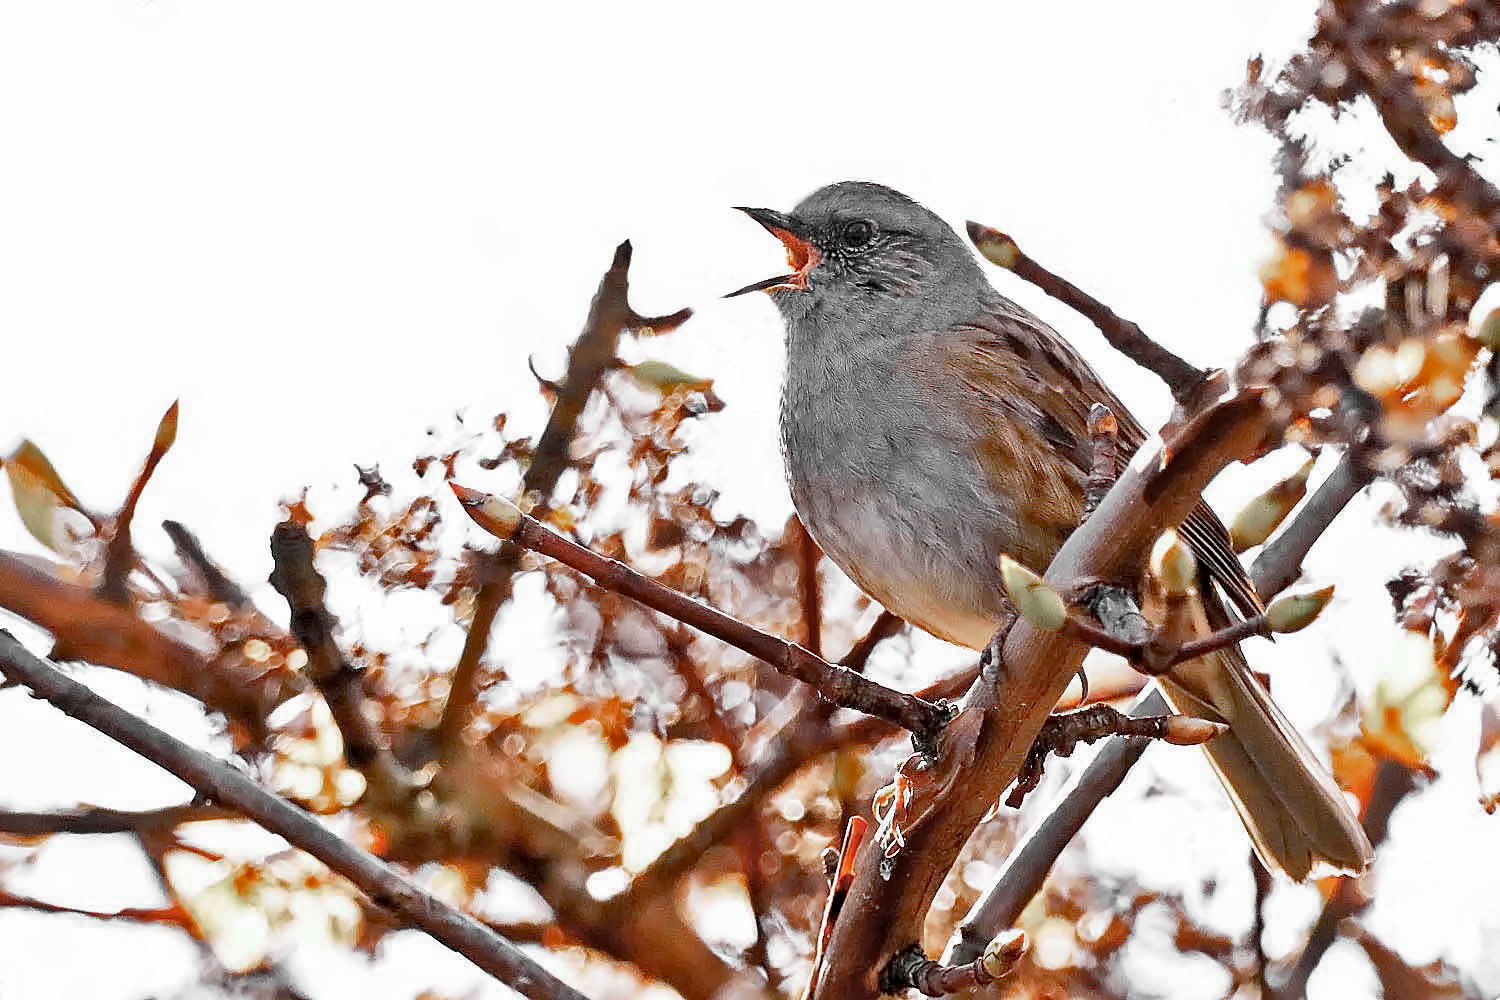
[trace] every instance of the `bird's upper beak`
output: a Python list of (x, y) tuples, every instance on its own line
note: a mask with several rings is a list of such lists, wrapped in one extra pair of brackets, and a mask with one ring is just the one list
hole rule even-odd
[(793, 217), (771, 209), (739, 207), (740, 211), (744, 212), (778, 238), (786, 247), (789, 263), (793, 269), (791, 273), (764, 279), (730, 293), (724, 297), (732, 297), (755, 291), (798, 290), (806, 290), (808, 273), (817, 265), (821, 257), (805, 226)]

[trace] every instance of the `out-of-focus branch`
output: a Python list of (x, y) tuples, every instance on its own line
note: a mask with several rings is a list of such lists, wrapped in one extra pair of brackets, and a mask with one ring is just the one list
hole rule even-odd
[(33, 655), (8, 633), (0, 630), (0, 671), (20, 682), (72, 718), (81, 721), (169, 771), (205, 797), (233, 807), (346, 878), (379, 905), (395, 913), (517, 991), (534, 1000), (585, 1000), (584, 996), (560, 980), (508, 942), (472, 918), (453, 909), (376, 858), (341, 839), (308, 814), (262, 788), (242, 772), (179, 741), (91, 691), (44, 660)]
[[(1361, 889), (1361, 880), (1344, 876), (1310, 931), (1307, 944), (1282, 982), (1274, 988), (1268, 1000), (1302, 1000), (1312, 973), (1338, 936), (1340, 923), (1362, 911), (1370, 902)], [(1377, 770), (1374, 785), (1361, 822), (1371, 843), (1377, 846), (1385, 840), (1391, 815), (1402, 800), (1417, 787), (1417, 774), (1402, 764), (1384, 759)]]
[(335, 639), (335, 622), (325, 603), (326, 582), (314, 564), (314, 544), (303, 526), (290, 519), (276, 524), (269, 543), (274, 565), (270, 578), (271, 585), (285, 598), (289, 606), (291, 630), (308, 656), (307, 672), (327, 704), (342, 737), (346, 762), (365, 776), (372, 801), (385, 809), (408, 803), (417, 789), (408, 771), (396, 760), (386, 741), (365, 712), (365, 696), (360, 672), (345, 658)]
[[(579, 417), (604, 374), (615, 365), (619, 337), (629, 329), (665, 332), (685, 322), (692, 313), (687, 308), (666, 316), (642, 317), (628, 303), (628, 272), (632, 251), (629, 240), (617, 246), (613, 261), (601, 280), (583, 330), (571, 348), (567, 374), (556, 386), (556, 401), (522, 481), (522, 496), (538, 495), (544, 505), (569, 461), (568, 452)], [(518, 565), (519, 550), (507, 544), (485, 562), (464, 647), (454, 670), (450, 693), (436, 729), (435, 740), (440, 756), (449, 753), (465, 726), (479, 693), (477, 686), (478, 673), (496, 615), (511, 593), (512, 579)]]
[(127, 610), (105, 601), (89, 588), (65, 581), (19, 554), (0, 552), (0, 606), (44, 629), (54, 637), (53, 659), (78, 660), (122, 670), (200, 699), (209, 709), (224, 713), (255, 734), (264, 734), (266, 719), (275, 707), (302, 689), (295, 674), (280, 670), (266, 670), (225, 657), (209, 658), (181, 640), (172, 637)]
[(1389, 64), (1390, 34), (1383, 30), (1382, 19), (1387, 16), (1400, 16), (1400, 11), (1379, 5), (1361, 13), (1359, 23), (1350, 25), (1339, 16), (1339, 4), (1325, 4), (1319, 14), (1325, 29), (1342, 43), (1338, 46), (1348, 58), (1348, 64), (1364, 93), (1369, 95), (1389, 135), (1405, 155), (1429, 168), (1436, 175), (1441, 188), (1480, 213), (1490, 214), (1500, 211), (1500, 189), (1473, 169), (1468, 161), (1447, 148), (1413, 87), (1413, 76)]
[[(726, 802), (669, 847), (636, 876), (630, 889), (620, 895), (617, 910), (628, 913), (633, 899), (648, 891), (658, 892), (669, 887), (694, 868), (710, 848), (725, 841), (777, 789), (814, 758), (850, 742), (866, 742), (885, 734), (880, 719), (861, 720), (876, 725), (855, 730), (831, 730), (827, 725), (827, 702), (816, 701), (810, 705), (800, 692), (790, 696), (802, 702), (792, 716), (767, 743), (767, 748), (745, 776), (744, 789), (733, 799)], [(899, 631), (903, 621), (884, 611), (868, 631), (839, 663), (848, 670), (861, 671), (877, 644)]]
[(136, 811), (92, 807), (52, 812), (0, 811), (0, 834), (16, 836), (44, 836), (61, 833), (83, 835), (92, 834), (139, 833), (148, 834), (171, 830), (184, 823), (238, 818), (238, 814), (211, 804), (197, 801), (159, 809)]
[(197, 537), (183, 524), (174, 520), (164, 520), (162, 525), (183, 564), (200, 577), (209, 596), (233, 609), (240, 609), (249, 605), (249, 599), (241, 587), (226, 575), (220, 567), (206, 553)]
[(946, 708), (885, 686), (847, 668), (831, 664), (801, 646), (765, 632), (646, 577), (618, 560), (608, 559), (560, 535), (501, 498), (450, 484), (465, 509), (479, 526), (501, 538), (554, 559), (586, 575), (605, 588), (628, 597), (753, 655), (780, 671), (808, 684), (830, 703), (883, 718), (926, 738), (935, 734), (951, 716)]
[(967, 225), (968, 235), (984, 257), (1000, 267), (1006, 268), (1052, 297), (1064, 303), (1094, 323), (1111, 345), (1135, 362), (1160, 377), (1179, 403), (1186, 404), (1203, 385), (1209, 373), (1189, 363), (1147, 336), (1137, 324), (1119, 316), (1101, 302), (1066, 279), (1050, 271), (1025, 254), (1011, 237), (991, 227), (971, 221)]

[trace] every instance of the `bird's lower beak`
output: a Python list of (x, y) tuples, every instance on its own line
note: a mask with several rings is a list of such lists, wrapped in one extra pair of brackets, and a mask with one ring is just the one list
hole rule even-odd
[(730, 293), (724, 297), (733, 297), (755, 291), (802, 290), (807, 289), (807, 275), (820, 260), (820, 254), (802, 225), (793, 217), (770, 209), (741, 207), (739, 208), (780, 240), (786, 248), (789, 262), (793, 269), (791, 273), (764, 279)]

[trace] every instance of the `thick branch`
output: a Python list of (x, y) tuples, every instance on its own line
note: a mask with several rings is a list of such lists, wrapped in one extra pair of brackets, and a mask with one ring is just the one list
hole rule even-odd
[(341, 874), (375, 902), (470, 960), (503, 983), (535, 1000), (585, 1000), (584, 996), (560, 980), (493, 931), (407, 880), (390, 866), (339, 838), (308, 814), (255, 784), (252, 779), (229, 765), (191, 747), (116, 706), (25, 649), (10, 633), (0, 631), (0, 671), (25, 685), (66, 714), (94, 728), (173, 774), (205, 797), (231, 806)]
[[(962, 713), (941, 733), (942, 756), (928, 771), (906, 814), (904, 847), (894, 858), (882, 859), (884, 845), (875, 837), (863, 852), (843, 918), (836, 924), (816, 1000), (864, 998), (876, 989), (876, 975), (894, 953), (919, 940), (928, 906), (976, 824), (1017, 773), (1051, 706), (1057, 702), (1088, 648), (1060, 634), (1039, 631), (1023, 619), (1010, 631), (997, 680), (975, 686)], [(1225, 465), (1251, 451), (1263, 439), (1267, 418), (1255, 393), (1240, 393), (1215, 401), (1174, 433), (1167, 445), (1146, 445), (1092, 515), (1065, 543), (1048, 569), (1047, 582), (1061, 593), (1075, 593), (1088, 581), (1137, 579), (1151, 545), (1166, 525), (1180, 523), (1198, 501), (1205, 484)]]
[(314, 545), (305, 528), (291, 519), (277, 523), (269, 542), (274, 564), (270, 582), (289, 604), (291, 630), (308, 656), (307, 672), (327, 704), (342, 738), (346, 762), (365, 776), (373, 802), (387, 807), (408, 802), (416, 789), (409, 773), (395, 758), (385, 740), (365, 712), (365, 695), (360, 672), (345, 658), (335, 639), (335, 622), (324, 601), (326, 583), (314, 564)]
[(53, 659), (80, 660), (121, 670), (196, 697), (212, 710), (222, 712), (257, 734), (264, 732), (265, 720), (275, 707), (301, 690), (296, 676), (285, 670), (269, 670), (226, 657), (208, 658), (191, 646), (172, 637), (127, 610), (108, 603), (87, 587), (67, 582), (22, 556), (0, 551), (0, 606), (46, 630), (54, 637)]

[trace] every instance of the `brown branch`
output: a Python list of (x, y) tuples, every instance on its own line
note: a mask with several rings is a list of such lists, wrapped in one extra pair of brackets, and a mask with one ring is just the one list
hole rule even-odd
[(1096, 705), (1085, 709), (1049, 716), (1029, 751), (1006, 803), (1009, 807), (1018, 808), (1028, 793), (1040, 783), (1046, 757), (1050, 754), (1066, 757), (1071, 755), (1079, 742), (1091, 744), (1102, 738), (1114, 736), (1161, 740), (1176, 745), (1199, 745), (1227, 731), (1228, 724), (1177, 714), (1126, 715), (1108, 705)]
[(831, 664), (799, 645), (763, 631), (646, 577), (618, 560), (609, 559), (566, 538), (504, 500), (450, 483), (451, 487), (474, 522), (498, 537), (556, 560), (590, 577), (600, 586), (633, 599), (650, 608), (704, 632), (758, 658), (783, 673), (808, 684), (829, 703), (888, 720), (922, 737), (936, 733), (951, 717), (947, 708), (890, 688), (845, 667)]
[[(893, 954), (920, 939), (928, 906), (969, 836), (990, 805), (1015, 778), (1050, 709), (1060, 697), (1089, 647), (1055, 632), (1044, 632), (1022, 619), (1010, 630), (995, 679), (975, 686), (957, 718), (940, 735), (941, 758), (921, 773), (904, 818), (904, 845), (894, 857), (882, 858), (887, 845), (874, 837), (864, 852), (844, 917), (836, 927), (815, 1000), (850, 1000), (872, 993), (878, 972)], [(1149, 549), (1165, 526), (1179, 523), (1197, 503), (1205, 484), (1225, 465), (1251, 452), (1265, 436), (1268, 419), (1256, 392), (1239, 392), (1217, 399), (1167, 434), (1168, 440), (1134, 460), (1088, 520), (1067, 539), (1048, 569), (1047, 582), (1061, 593), (1075, 592), (1087, 581), (1135, 579), (1142, 573)]]
[(265, 731), (265, 719), (278, 705), (301, 690), (298, 677), (289, 671), (265, 669), (226, 657), (208, 658), (188, 644), (166, 634), (129, 611), (105, 601), (87, 587), (65, 581), (22, 555), (0, 551), (0, 606), (48, 631), (55, 639), (53, 659), (78, 660), (125, 671), (146, 680), (184, 692), (202, 701), (209, 709), (223, 713), (259, 735)]
[(975, 959), (959, 964), (943, 964), (929, 959), (916, 944), (894, 956), (881, 973), (880, 985), (882, 993), (895, 994), (907, 989), (914, 989), (927, 996), (939, 997), (983, 987), (997, 981), (1013, 971), (1028, 949), (1027, 935), (1020, 931), (1006, 931), (987, 944)]
[(162, 525), (183, 564), (200, 577), (207, 593), (211, 598), (233, 609), (240, 609), (249, 606), (249, 599), (241, 587), (226, 575), (223, 571), (206, 553), (197, 537), (183, 524), (174, 520), (164, 520)]
[(274, 565), (269, 581), (289, 604), (291, 631), (308, 656), (307, 673), (329, 707), (330, 713), (341, 734), (346, 762), (365, 776), (372, 803), (382, 808), (404, 808), (417, 789), (408, 771), (396, 760), (386, 740), (366, 714), (362, 674), (344, 657), (334, 635), (337, 624), (325, 605), (326, 582), (314, 564), (314, 545), (305, 528), (290, 518), (277, 524), (269, 542)]
[(171, 830), (185, 823), (237, 818), (238, 814), (207, 803), (194, 801), (180, 805), (151, 810), (133, 811), (94, 807), (52, 812), (0, 811), (0, 834), (31, 837), (58, 834), (108, 834), (125, 833), (148, 834)]
[(1209, 373), (1192, 365), (1153, 340), (1135, 323), (1119, 316), (1101, 302), (1066, 279), (1045, 268), (1025, 254), (1011, 237), (991, 227), (970, 221), (966, 224), (970, 239), (988, 260), (1015, 273), (1050, 296), (1064, 303), (1094, 323), (1112, 346), (1136, 363), (1157, 375), (1167, 386), (1178, 403), (1187, 404), (1204, 385)]
[(137, 561), (131, 538), (131, 528), (138, 503), (157, 466), (175, 441), (178, 419), (179, 404), (174, 401), (160, 420), (152, 445), (141, 471), (134, 481), (119, 511), (113, 519), (106, 546), (103, 574), (98, 589), (100, 596), (111, 603), (123, 607), (129, 607), (128, 575)]
[(0, 631), (0, 671), (19, 681), (67, 715), (94, 728), (173, 774), (206, 798), (232, 807), (339, 873), (377, 903), (465, 957), (502, 982), (533, 1000), (585, 1000), (582, 994), (568, 986), (511, 944), (472, 918), (457, 911), (407, 879), (386, 863), (344, 841), (307, 813), (262, 788), (238, 769), (191, 747), (120, 708), (69, 677), (48, 662), (31, 654), (7, 632)]
[(798, 597), (804, 625), (804, 646), (815, 656), (822, 657), (822, 633), (821, 592), (817, 570), (822, 554), (821, 550), (800, 519), (794, 515), (792, 519), (797, 537)]
[[(556, 401), (522, 480), (522, 496), (536, 494), (545, 505), (569, 461), (568, 451), (580, 416), (603, 375), (615, 365), (619, 337), (627, 330), (669, 331), (687, 320), (692, 310), (684, 309), (667, 316), (642, 317), (628, 303), (628, 272), (632, 251), (629, 240), (617, 246), (613, 261), (601, 280), (583, 330), (571, 348), (567, 373), (556, 389)], [(486, 560), (465, 645), (453, 672), (450, 694), (436, 728), (435, 739), (440, 756), (446, 756), (466, 726), (479, 692), (477, 685), (479, 670), (499, 608), (509, 599), (520, 552), (513, 546), (505, 546)]]

